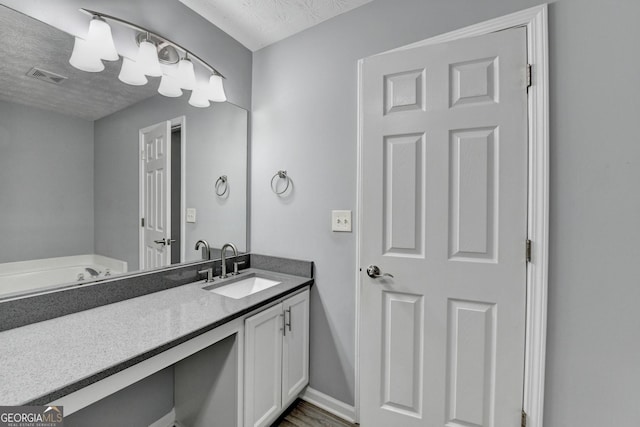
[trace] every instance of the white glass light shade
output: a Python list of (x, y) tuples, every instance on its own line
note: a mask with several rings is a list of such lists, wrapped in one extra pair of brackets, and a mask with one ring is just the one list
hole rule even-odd
[(137, 63), (129, 58), (123, 57), (123, 61), (122, 66), (118, 79), (127, 84), (136, 86), (145, 85), (148, 81), (146, 77), (142, 72), (139, 67)]
[(207, 96), (206, 86), (197, 86), (192, 92), (189, 100), (189, 104), (195, 107), (202, 108), (206, 108), (210, 106), (209, 100)]
[(100, 72), (104, 70), (104, 65), (91, 46), (86, 40), (76, 37), (73, 50), (69, 62), (72, 66), (83, 71), (90, 72)]
[(179, 61), (178, 66), (177, 78), (182, 89), (190, 90), (194, 90), (196, 86), (196, 81), (193, 63), (187, 58), (184, 58)]
[(167, 75), (174, 78), (177, 82), (178, 69), (178, 65), (177, 63), (173, 64), (167, 64), (161, 63), (161, 67), (163, 74), (163, 75)]
[(111, 29), (108, 23), (100, 19), (95, 18), (91, 20), (87, 37), (87, 41), (98, 57), (103, 60), (114, 61), (119, 59), (112, 36)]
[(178, 82), (176, 78), (166, 74), (165, 73), (162, 77), (158, 90), (159, 94), (169, 97), (180, 97), (183, 93)]
[(212, 75), (210, 78), (209, 83), (207, 87), (207, 95), (209, 100), (216, 102), (225, 102), (227, 99), (224, 89), (223, 84), (223, 80), (221, 76), (217, 75)]
[(140, 42), (137, 59), (136, 60), (141, 70), (145, 75), (158, 77), (163, 75), (158, 58), (157, 51), (155, 44), (146, 40), (141, 42)]

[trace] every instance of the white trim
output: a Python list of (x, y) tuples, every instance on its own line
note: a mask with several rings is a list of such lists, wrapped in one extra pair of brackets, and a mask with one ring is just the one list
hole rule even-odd
[[(139, 130), (139, 145), (138, 150), (139, 180), (139, 191), (138, 195), (139, 201), (139, 211), (138, 220), (141, 221), (145, 214), (144, 211), (144, 162), (143, 158), (144, 148), (144, 131), (147, 128)], [(144, 270), (144, 227), (138, 221), (139, 236), (139, 262), (138, 266), (139, 270)]]
[[(175, 363), (229, 336), (240, 333), (244, 325), (244, 318), (240, 317), (172, 348), (123, 370), (49, 403), (54, 406), (64, 406), (65, 415), (70, 415), (83, 408), (102, 399)], [(244, 356), (239, 350), (237, 357), (238, 369), (238, 379), (243, 378), (241, 373)]]
[(151, 427), (172, 427), (175, 425), (176, 417), (175, 412), (175, 408), (172, 408), (170, 412), (165, 415), (148, 426)]
[(351, 423), (355, 423), (356, 414), (355, 407), (347, 404), (314, 389), (308, 386), (300, 397), (301, 399), (318, 407)]
[(361, 120), (362, 110), (362, 73), (363, 61), (362, 59), (357, 62), (358, 77), (357, 78), (357, 115), (358, 119), (357, 132), (357, 190), (355, 234), (356, 242), (356, 257), (357, 263), (355, 271), (356, 280), (355, 301), (355, 359), (354, 364), (355, 374), (354, 395), (355, 409), (354, 413), (355, 423), (359, 423), (360, 419), (360, 318), (361, 309), (360, 300), (360, 289), (361, 273), (360, 258), (361, 250), (360, 239), (361, 235), (360, 230), (363, 215), (362, 210), (363, 203), (362, 178), (362, 133), (363, 120)]
[(532, 241), (532, 260), (527, 271), (527, 319), (525, 365), (525, 379), (523, 408), (529, 414), (528, 427), (543, 427), (543, 418), (547, 317), (549, 222), (549, 84), (548, 57), (548, 14), (546, 3), (528, 20), (528, 53), (533, 69), (532, 86), (529, 91), (529, 136), (530, 146), (529, 167), (531, 176), (529, 192), (529, 237)]
[[(533, 68), (533, 85), (529, 91), (528, 109), (529, 137), (529, 185), (528, 232), (533, 244), (532, 261), (527, 268), (527, 306), (524, 393), (523, 408), (528, 414), (528, 427), (543, 427), (543, 419), (548, 278), (549, 200), (549, 90), (548, 61), (548, 10), (547, 3), (531, 8), (454, 31), (382, 53), (377, 55), (470, 37), (478, 36), (518, 26), (525, 26), (527, 30), (527, 48), (529, 61)], [(361, 109), (362, 59), (358, 63), (358, 148), (357, 205), (358, 217), (361, 225), (362, 193), (361, 158), (362, 154)], [(357, 270), (356, 293), (356, 344), (359, 348), (360, 298), (360, 274)], [(356, 413), (359, 417), (360, 389), (359, 352), (356, 347)], [(356, 260), (360, 264), (361, 233), (356, 229)]]

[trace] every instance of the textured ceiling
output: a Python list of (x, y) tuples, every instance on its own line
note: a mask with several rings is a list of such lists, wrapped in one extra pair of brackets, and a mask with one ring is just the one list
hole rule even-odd
[[(74, 39), (68, 34), (27, 16), (0, 5), (0, 25), (2, 37), (0, 52), (3, 58), (0, 62), (0, 100), (51, 110), (56, 112), (89, 120), (95, 120), (113, 113), (157, 94), (158, 78), (149, 78), (150, 82), (145, 86), (128, 86), (117, 79), (120, 68), (121, 61), (105, 62), (105, 71), (98, 73), (88, 73), (73, 68), (68, 62), (73, 47)], [(25, 74), (34, 66), (69, 78), (61, 84), (56, 85), (29, 77)]]
[(254, 51), (315, 25), (323, 21), (368, 3), (373, 0), (179, 0), (184, 4), (236, 39), (250, 50)]

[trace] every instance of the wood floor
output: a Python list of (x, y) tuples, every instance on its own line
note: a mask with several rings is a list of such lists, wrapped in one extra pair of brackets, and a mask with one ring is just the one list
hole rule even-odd
[(281, 418), (272, 425), (272, 427), (356, 427), (356, 425), (343, 420), (330, 413), (299, 399)]

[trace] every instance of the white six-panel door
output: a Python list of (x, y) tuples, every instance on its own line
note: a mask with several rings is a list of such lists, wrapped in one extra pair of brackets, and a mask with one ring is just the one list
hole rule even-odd
[(141, 214), (144, 219), (142, 242), (141, 263), (140, 268), (145, 269), (170, 265), (171, 255), (171, 211), (170, 207), (171, 195), (171, 181), (170, 174), (171, 154), (170, 145), (171, 127), (170, 122), (166, 121), (140, 131), (142, 164), (141, 188), (142, 194), (142, 210)]
[[(519, 425), (522, 402), (524, 351), (526, 270), (525, 249), (527, 222), (527, 164), (526, 29), (516, 28), (483, 36), (374, 56), (363, 61), (361, 95), (362, 143), (362, 224), (360, 234), (361, 299), (360, 332), (360, 422), (365, 427), (401, 426), (406, 427), (510, 427)], [(365, 271), (369, 265), (377, 265), (382, 273), (394, 275), (370, 278)]]

